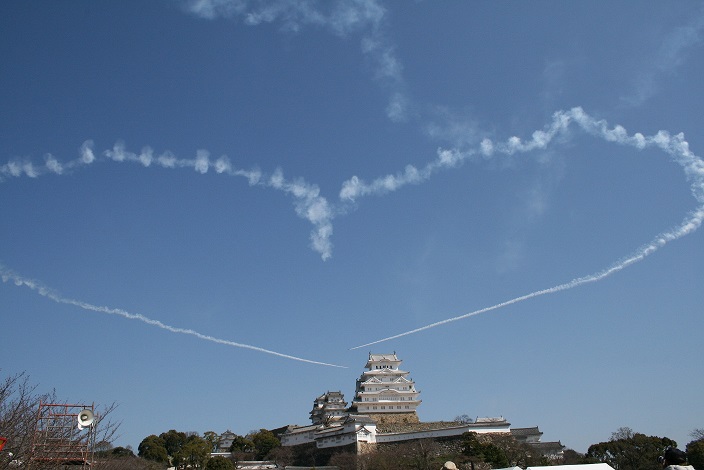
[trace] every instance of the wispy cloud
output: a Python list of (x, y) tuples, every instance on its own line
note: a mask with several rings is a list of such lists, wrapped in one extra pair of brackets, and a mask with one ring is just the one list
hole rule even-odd
[(183, 4), (186, 11), (198, 17), (209, 20), (223, 18), (242, 21), (245, 25), (254, 26), (265, 24), (279, 24), (284, 31), (298, 32), (307, 27), (315, 27), (322, 28), (339, 37), (346, 37), (353, 34), (361, 36), (360, 47), (363, 54), (370, 61), (375, 78), (389, 93), (388, 103), (385, 109), (388, 118), (395, 122), (402, 122), (407, 120), (409, 116), (410, 102), (404, 91), (403, 67), (396, 53), (395, 48), (385, 33), (384, 23), (387, 12), (379, 0), (301, 0), (297, 1), (281, 0), (260, 1), (236, 0), (185, 0)]
[(662, 80), (676, 73), (677, 69), (681, 66), (692, 49), (699, 47), (704, 43), (704, 4), (699, 13), (686, 25), (678, 27), (665, 36), (659, 48), (651, 60), (650, 68), (637, 76), (633, 89), (621, 97), (621, 101), (630, 106), (639, 106), (656, 94)]

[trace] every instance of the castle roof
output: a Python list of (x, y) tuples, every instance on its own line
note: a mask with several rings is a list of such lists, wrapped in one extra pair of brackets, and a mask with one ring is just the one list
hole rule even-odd
[(542, 435), (543, 433), (539, 430), (538, 425), (534, 427), (524, 428), (512, 428), (511, 433), (516, 437), (529, 436)]
[(372, 361), (398, 361), (398, 358), (395, 352), (392, 354), (369, 354), (369, 360)]
[(395, 352), (392, 354), (375, 354), (369, 353), (369, 358), (365, 366), (367, 368), (371, 368), (373, 363), (384, 362), (389, 362), (399, 364), (403, 361), (399, 360)]

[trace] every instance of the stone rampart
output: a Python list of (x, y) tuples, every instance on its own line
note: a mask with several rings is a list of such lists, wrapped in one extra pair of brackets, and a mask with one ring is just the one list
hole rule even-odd
[(420, 422), (417, 414), (414, 410), (413, 412), (399, 413), (364, 413), (375, 421), (378, 427), (381, 425), (398, 425), (418, 423)]

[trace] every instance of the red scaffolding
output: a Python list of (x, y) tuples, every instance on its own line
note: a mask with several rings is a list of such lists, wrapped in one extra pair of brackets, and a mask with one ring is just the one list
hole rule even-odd
[(76, 404), (52, 404), (40, 403), (33, 440), (33, 450), (30, 462), (37, 463), (31, 467), (42, 467), (41, 463), (48, 463), (55, 465), (89, 466), (93, 464), (93, 451), (95, 443), (95, 422), (83, 427), (79, 421), (79, 415), (85, 410), (94, 413), (94, 405)]

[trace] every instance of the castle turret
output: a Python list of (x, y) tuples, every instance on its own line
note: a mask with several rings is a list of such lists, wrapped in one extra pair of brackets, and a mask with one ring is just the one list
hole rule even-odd
[(416, 409), (421, 402), (419, 398), (420, 393), (416, 390), (414, 381), (409, 378), (409, 372), (399, 369), (401, 362), (395, 354), (369, 354), (369, 358), (366, 364), (366, 370), (356, 382), (356, 390), (352, 405), (353, 410), (360, 414), (368, 415), (378, 422), (392, 421), (418, 422)]
[(312, 411), (310, 413), (311, 420), (313, 424), (329, 424), (333, 421), (337, 421), (343, 419), (348, 415), (346, 410), (347, 404), (344, 400), (344, 396), (340, 391), (332, 392), (329, 391), (315, 399)]

